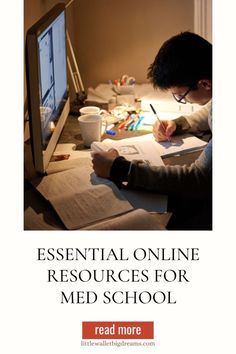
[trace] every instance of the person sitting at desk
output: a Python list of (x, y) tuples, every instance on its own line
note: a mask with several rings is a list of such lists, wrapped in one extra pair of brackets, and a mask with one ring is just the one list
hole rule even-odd
[[(143, 188), (151, 191), (168, 195), (168, 211), (174, 212), (167, 226), (168, 230), (212, 230), (212, 143), (211, 139), (196, 161), (189, 166), (162, 166), (156, 167), (148, 165), (143, 161), (135, 161), (129, 162), (114, 149), (104, 152), (94, 153), (92, 162), (95, 173), (101, 177), (108, 178), (120, 187), (123, 182), (128, 182), (128, 188)], [(161, 47), (154, 61), (148, 69), (148, 76), (154, 87), (171, 91), (175, 99), (180, 103), (190, 102), (205, 105), (202, 109), (188, 116), (183, 116), (173, 120), (165, 120), (161, 126), (157, 120), (153, 127), (153, 134), (158, 141), (163, 141), (171, 138), (171, 135), (186, 132), (197, 133), (211, 130), (212, 111), (211, 107), (212, 89), (212, 45), (199, 35), (189, 32), (183, 32), (167, 40)]]

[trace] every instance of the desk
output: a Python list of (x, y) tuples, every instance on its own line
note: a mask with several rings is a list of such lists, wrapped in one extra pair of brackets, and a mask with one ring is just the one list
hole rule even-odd
[[(52, 207), (42, 196), (29, 182), (25, 181), (24, 210), (24, 220), (25, 230), (65, 230), (63, 223), (62, 223)], [(82, 139), (80, 133), (78, 121), (75, 116), (69, 116), (59, 139), (59, 143), (72, 143), (76, 145), (76, 150), (84, 150)], [(200, 152), (193, 152), (195, 153), (190, 153), (183, 156), (176, 156), (163, 159), (164, 163), (172, 165), (175, 164), (191, 164), (198, 156)], [(118, 138), (125, 138), (133, 136), (143, 135), (143, 132), (139, 131), (134, 132), (122, 131)], [(157, 216), (161, 224), (166, 224), (168, 215), (164, 214)], [(104, 138), (111, 137), (104, 134)]]

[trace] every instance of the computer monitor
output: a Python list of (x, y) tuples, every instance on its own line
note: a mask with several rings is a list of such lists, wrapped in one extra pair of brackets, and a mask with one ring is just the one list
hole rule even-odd
[(68, 115), (70, 106), (69, 102), (67, 76), (66, 33), (65, 4), (60, 3), (55, 6), (27, 31), (26, 40), (26, 69), (27, 91), (28, 108), (30, 129), (30, 138), (35, 169), (39, 174), (44, 174), (48, 165)]

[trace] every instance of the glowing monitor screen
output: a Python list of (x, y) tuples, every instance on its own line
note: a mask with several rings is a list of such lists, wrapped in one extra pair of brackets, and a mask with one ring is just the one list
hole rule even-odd
[(53, 121), (56, 117), (62, 101), (67, 92), (67, 81), (65, 41), (65, 20), (64, 13), (61, 13), (55, 21), (44, 31), (38, 36), (38, 40), (40, 73), (40, 103), (43, 127), (42, 131), (43, 137), (43, 142), (46, 143), (49, 135), (50, 135), (50, 121)]
[(44, 172), (52, 154), (68, 114), (68, 109), (69, 105), (68, 100), (67, 70), (66, 51), (65, 11), (65, 6), (62, 4), (57, 5), (28, 30), (26, 41), (26, 60), (27, 90), (31, 138), (33, 156), (36, 169), (39, 172)]

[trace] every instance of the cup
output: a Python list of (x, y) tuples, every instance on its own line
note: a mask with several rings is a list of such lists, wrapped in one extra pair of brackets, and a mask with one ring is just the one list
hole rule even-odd
[(79, 111), (81, 116), (82, 115), (89, 115), (87, 114), (98, 115), (104, 113), (104, 110), (102, 110), (98, 107), (94, 106), (84, 106), (86, 107), (82, 107)]
[(106, 126), (107, 124), (105, 120), (103, 120), (101, 116), (97, 114), (90, 114), (84, 115), (86, 114), (82, 115), (78, 118), (78, 119), (82, 137), (84, 144), (86, 147), (90, 147), (91, 143), (94, 141), (101, 141), (101, 137), (104, 132), (105, 132)]

